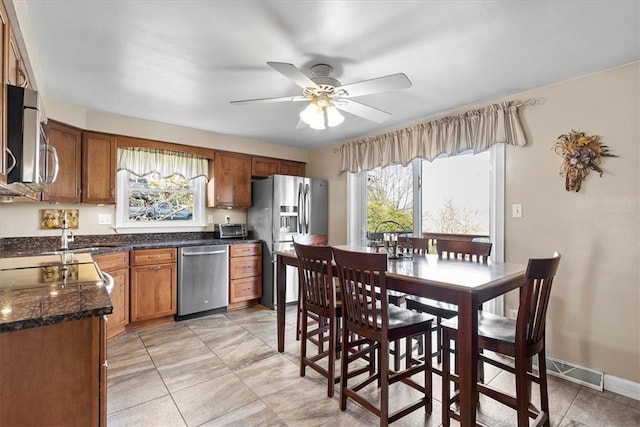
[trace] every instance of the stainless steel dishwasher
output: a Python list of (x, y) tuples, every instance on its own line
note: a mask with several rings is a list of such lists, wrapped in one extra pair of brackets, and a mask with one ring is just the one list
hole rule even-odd
[(228, 305), (229, 282), (228, 265), (228, 245), (208, 245), (204, 246), (183, 247), (178, 249), (178, 318), (195, 317), (206, 314), (212, 310), (223, 308)]

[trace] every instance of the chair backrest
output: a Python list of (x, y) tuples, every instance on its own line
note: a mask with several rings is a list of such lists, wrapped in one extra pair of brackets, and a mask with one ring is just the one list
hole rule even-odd
[(414, 254), (415, 253), (422, 254), (426, 254), (427, 252), (429, 239), (425, 238), (417, 237), (412, 237), (411, 236), (410, 241), (412, 244)]
[[(361, 336), (370, 338), (380, 334), (383, 326), (388, 324), (388, 306), (386, 280), (387, 255), (383, 253), (367, 253), (344, 250), (333, 248), (333, 254), (337, 267), (342, 295), (342, 313), (345, 324), (349, 323), (349, 328)], [(379, 297), (375, 290), (376, 286), (380, 288)], [(382, 309), (376, 311), (376, 306)]]
[(437, 243), (437, 247), (439, 258), (459, 258), (469, 260), (476, 260), (480, 262), (486, 263), (491, 252), (492, 243), (466, 241), (460, 240), (450, 240), (438, 239)]
[(308, 235), (304, 235), (300, 234), (293, 237), (294, 242), (300, 243), (306, 245), (328, 245), (328, 236), (325, 234), (320, 234), (314, 235), (310, 234)]
[(317, 313), (323, 310), (328, 312), (335, 309), (336, 301), (336, 292), (335, 281), (333, 280), (332, 261), (332, 249), (328, 246), (306, 245), (294, 242), (294, 246), (298, 261), (298, 269), (301, 286), (301, 293), (300, 297), (305, 304), (306, 308)]
[(516, 345), (532, 347), (527, 351), (537, 353), (544, 343), (546, 315), (552, 284), (562, 255), (555, 251), (553, 258), (537, 259), (530, 259), (525, 274), (526, 285), (521, 288), (520, 301), (516, 323)]

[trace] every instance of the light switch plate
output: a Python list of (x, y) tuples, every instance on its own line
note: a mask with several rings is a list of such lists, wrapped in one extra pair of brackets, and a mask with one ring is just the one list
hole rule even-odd
[(522, 205), (520, 204), (513, 204), (512, 207), (512, 217), (515, 218), (521, 218), (522, 216)]
[(111, 214), (98, 214), (98, 224), (101, 225), (110, 225), (112, 221), (112, 217)]

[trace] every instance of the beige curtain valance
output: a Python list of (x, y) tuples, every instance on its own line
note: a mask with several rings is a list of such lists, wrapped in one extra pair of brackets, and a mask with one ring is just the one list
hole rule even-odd
[(420, 158), (430, 161), (442, 154), (455, 155), (472, 149), (474, 153), (486, 150), (496, 143), (503, 143), (519, 146), (526, 146), (526, 139), (517, 112), (519, 104), (515, 102), (505, 102), (419, 124), (380, 135), (356, 140), (343, 144), (338, 150), (341, 154), (341, 173), (346, 172), (356, 173), (361, 170), (369, 170), (394, 164), (408, 165), (413, 159)]
[(175, 174), (178, 174), (189, 180), (197, 178), (202, 176), (208, 178), (208, 166), (207, 159), (188, 153), (167, 150), (148, 148), (119, 148), (117, 151), (117, 170), (126, 170), (138, 176), (144, 176), (149, 174), (155, 172), (165, 178)]

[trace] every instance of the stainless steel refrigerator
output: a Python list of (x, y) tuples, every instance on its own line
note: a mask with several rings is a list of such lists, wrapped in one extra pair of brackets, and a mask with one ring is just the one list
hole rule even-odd
[[(252, 205), (248, 210), (247, 216), (248, 228), (256, 238), (263, 240), (263, 288), (261, 304), (271, 308), (276, 307), (276, 288), (274, 280), (276, 276), (274, 251), (279, 250), (293, 249), (293, 240), (296, 235), (321, 234), (328, 234), (328, 182), (324, 180), (282, 175), (274, 175), (270, 177), (252, 182)], [(297, 301), (298, 296), (297, 275), (296, 269), (290, 267), (287, 271), (287, 291), (286, 302)]]

